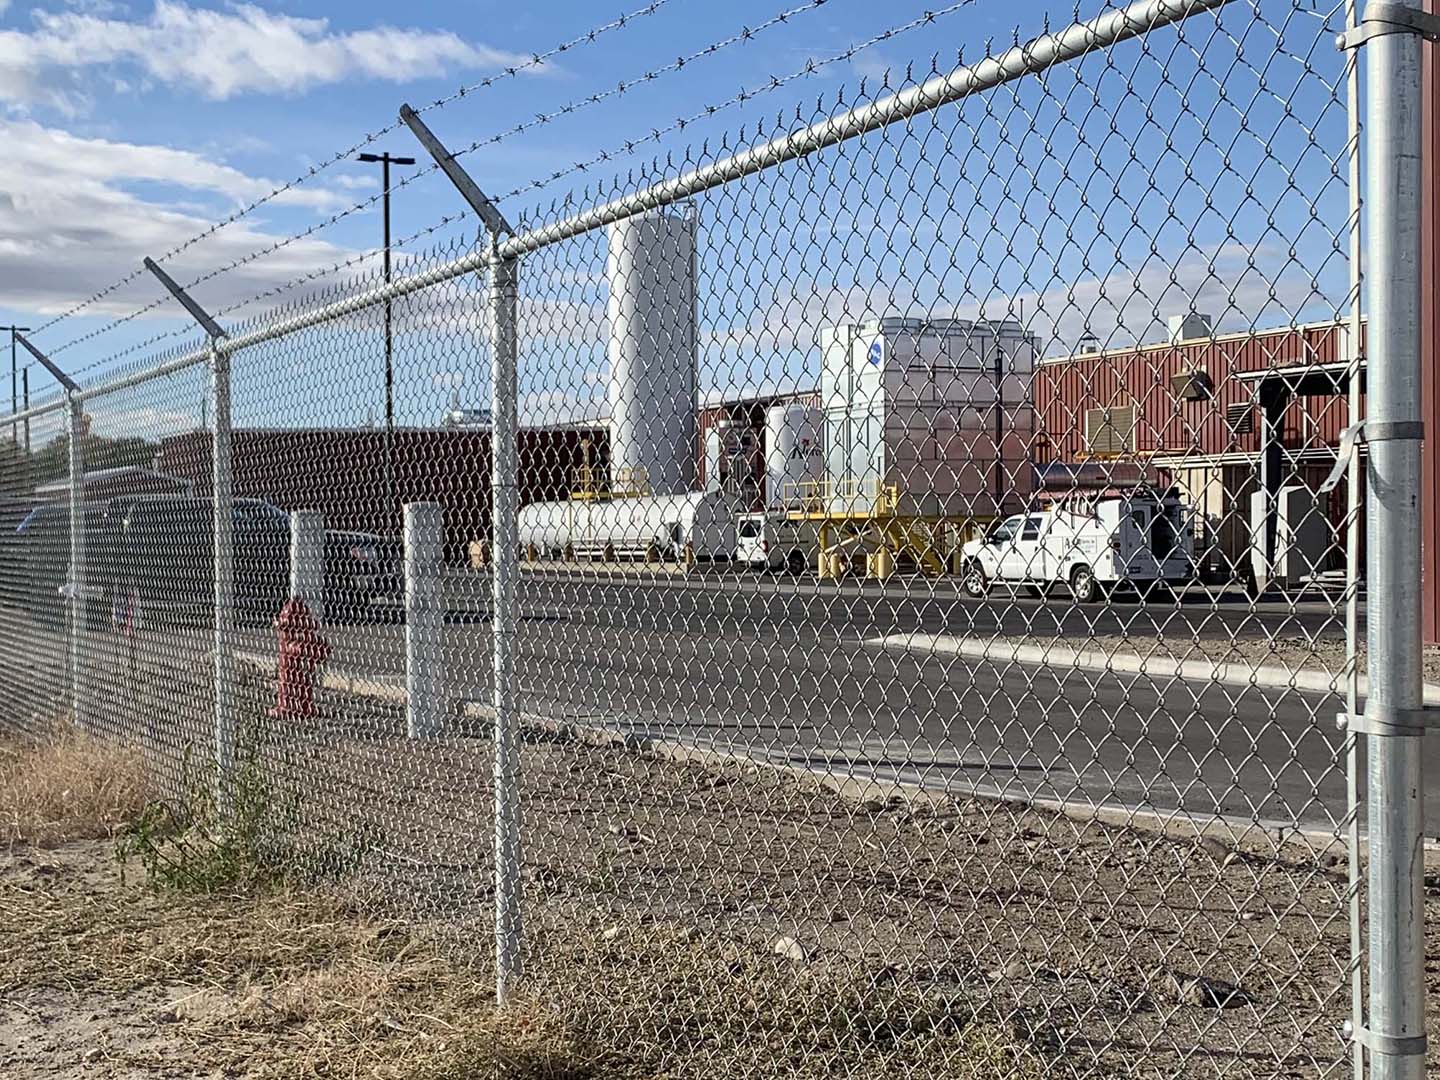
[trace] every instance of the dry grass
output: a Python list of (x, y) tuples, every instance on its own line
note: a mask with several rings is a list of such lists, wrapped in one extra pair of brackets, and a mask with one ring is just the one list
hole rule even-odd
[(139, 814), (150, 796), (145, 764), (137, 751), (86, 733), (61, 720), (40, 734), (0, 738), (0, 834), (7, 843), (25, 842), (46, 845), (72, 840), (109, 837)]
[[(1041, 1061), (1007, 1025), (980, 1021), (961, 999), (894, 985), (878, 995), (872, 977), (821, 965), (793, 965), (740, 945), (658, 922), (628, 924), (618, 936), (577, 924), (554, 962), (532, 979), (545, 998), (495, 1010), (492, 972), (474, 943), (488, 928), (437, 925), (369, 913), (337, 896), (299, 891), (189, 895), (122, 882), (105, 844), (84, 842), (22, 852), (0, 875), (0, 1074), (48, 1080), (189, 1075), (359, 1077), (425, 1080), (641, 1080), (655, 1077), (764, 1076), (890, 1076), (903, 1064), (928, 1074), (980, 1080), (1042, 1076)], [(473, 947), (455, 948), (457, 934)]]

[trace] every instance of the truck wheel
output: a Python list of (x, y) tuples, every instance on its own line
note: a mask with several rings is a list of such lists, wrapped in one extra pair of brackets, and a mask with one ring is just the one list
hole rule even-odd
[(1073, 599), (1079, 603), (1091, 603), (1099, 599), (1100, 591), (1093, 570), (1087, 565), (1075, 566), (1070, 575), (1069, 586)]
[(785, 564), (787, 572), (794, 576), (799, 576), (804, 574), (809, 564), (803, 552), (797, 549), (792, 551), (787, 555)]
[(982, 568), (978, 562), (973, 560), (965, 565), (961, 583), (963, 591), (968, 595), (974, 598), (985, 598), (989, 592), (989, 585)]

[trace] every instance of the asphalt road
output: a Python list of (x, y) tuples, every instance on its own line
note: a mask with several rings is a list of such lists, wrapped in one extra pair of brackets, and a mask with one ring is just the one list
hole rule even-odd
[[(542, 572), (522, 580), (517, 664), (522, 708), (529, 712), (865, 777), (897, 778), (930, 786), (1090, 804), (1226, 815), (1273, 824), (1326, 829), (1343, 817), (1346, 802), (1343, 742), (1333, 721), (1344, 702), (1328, 695), (989, 661), (876, 647), (868, 639), (915, 629), (986, 638), (1001, 633), (1073, 645), (1096, 633), (1244, 639), (1247, 658), (1263, 664), (1272, 636), (1343, 637), (1343, 616), (1331, 603), (1123, 603), (1077, 607), (1065, 599), (964, 598), (924, 581), (891, 587), (822, 585), (762, 577), (623, 579)], [(454, 575), (448, 582), (447, 670), (451, 696), (487, 702), (490, 694), (489, 579), (482, 575)], [(404, 670), (404, 627), (370, 623), (331, 627), (332, 668), (400, 680)], [(273, 649), (273, 637), (262, 631), (246, 635), (252, 649)]]
[[(1263, 665), (1273, 636), (1343, 637), (1343, 617), (1332, 603), (1121, 603), (1077, 607), (1064, 598), (962, 598), (943, 582), (837, 586), (756, 575), (636, 580), (544, 572), (526, 575), (519, 588), (518, 673), (521, 706), (526, 712), (863, 777), (896, 778), (932, 787), (1097, 805), (1154, 809), (1328, 829), (1346, 812), (1344, 747), (1333, 718), (1344, 703), (1333, 695), (982, 660), (875, 646), (869, 639), (914, 629), (983, 638), (1004, 634), (1075, 646), (1094, 634), (1164, 635), (1167, 641), (1236, 637), (1244, 641), (1246, 658)], [(449, 696), (484, 702), (490, 698), (489, 578), (464, 572), (447, 579), (446, 672)], [(405, 627), (383, 606), (354, 621), (328, 626), (332, 669), (402, 682)], [(199, 658), (208, 649), (209, 631), (156, 618), (144, 629), (139, 646), (158, 655)], [(1440, 821), (1440, 761), (1431, 739), (1425, 753), (1431, 784), (1429, 821)], [(239, 634), (243, 650), (274, 656), (274, 631), (254, 626)]]

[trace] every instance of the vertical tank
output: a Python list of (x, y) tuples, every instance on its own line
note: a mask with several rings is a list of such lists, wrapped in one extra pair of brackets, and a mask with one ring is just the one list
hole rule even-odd
[(643, 483), (654, 494), (675, 494), (691, 490), (695, 482), (696, 416), (696, 222), (692, 213), (658, 210), (610, 224), (607, 229), (608, 338), (611, 476), (629, 476), (633, 487)]
[(812, 496), (818, 495), (817, 485), (824, 477), (825, 465), (822, 442), (823, 414), (819, 408), (800, 404), (773, 405), (766, 413), (765, 442), (766, 470), (766, 499), (769, 506), (778, 508), (793, 505), (807, 492)]

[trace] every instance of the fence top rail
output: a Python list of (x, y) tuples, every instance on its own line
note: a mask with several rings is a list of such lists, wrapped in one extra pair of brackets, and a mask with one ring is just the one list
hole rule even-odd
[[(999, 86), (1204, 13), (1216, 11), (1234, 0), (1136, 0), (1128, 5), (1039, 36), (973, 64), (961, 64), (949, 72), (748, 149), (552, 223), (519, 233), (428, 269), (213, 343), (213, 351), (226, 355), (344, 317), (485, 268), (494, 260), (510, 260), (630, 217), (662, 207)], [(80, 390), (76, 398), (87, 400), (206, 362), (212, 355), (211, 344), (153, 367)], [(55, 411), (64, 405), (63, 399), (0, 417), (0, 422), (16, 422)]]

